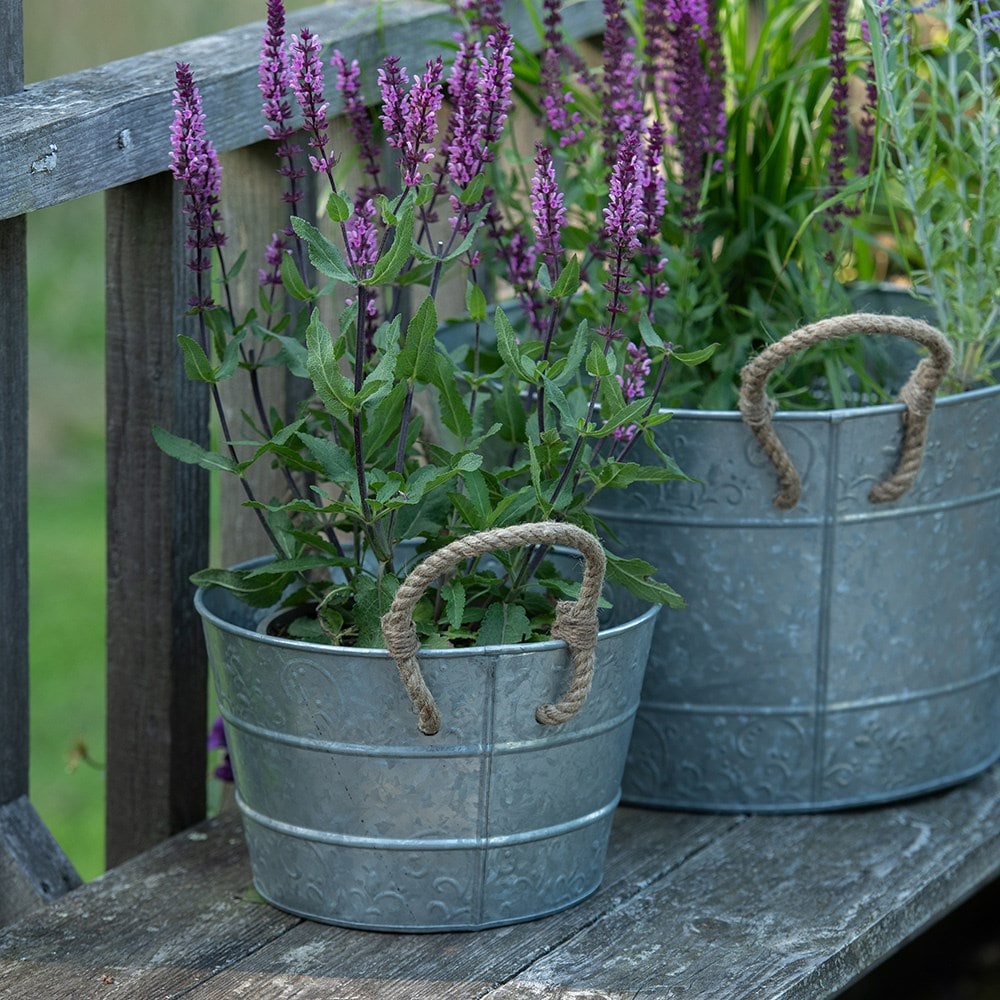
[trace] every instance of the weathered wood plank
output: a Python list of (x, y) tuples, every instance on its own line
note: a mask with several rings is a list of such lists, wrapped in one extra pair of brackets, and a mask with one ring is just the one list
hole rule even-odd
[[(167, 170), (174, 62), (190, 62), (200, 85), (212, 140), (220, 152), (256, 143), (263, 136), (256, 68), (264, 22), (258, 22), (212, 36), (31, 85), (14, 98), (0, 98), (0, 218), (13, 216)], [(416, 72), (426, 59), (441, 52), (454, 27), (444, 5), (407, 0), (384, 4), (359, 4), (351, 0), (338, 0), (293, 14), (290, 27), (309, 26), (324, 41), (335, 45), (364, 66), (366, 93), (374, 100), (376, 71), (386, 53), (397, 53), (405, 66)], [(568, 6), (566, 28), (578, 36), (599, 30), (602, 5), (591, 0)], [(539, 41), (519, 2), (508, 2), (507, 11), (519, 40), (536, 49)], [(339, 96), (332, 85), (327, 88), (332, 115), (340, 110)]]
[(207, 444), (208, 414), (206, 393), (185, 377), (175, 337), (183, 328), (190, 277), (181, 255), (183, 225), (171, 176), (164, 174), (107, 193), (107, 335), (106, 360), (108, 497), (107, 860), (114, 865), (204, 817), (206, 668), (201, 634), (188, 577), (208, 562), (208, 476), (201, 469), (168, 459), (153, 443), (152, 424)]
[(80, 878), (26, 797), (26, 795), (5, 804), (0, 804), (0, 927), (82, 884)]
[(309, 923), (251, 901), (246, 854), (233, 817), (212, 821), (191, 835), (182, 835), (0, 933), (0, 996), (104, 997), (112, 976), (116, 996), (220, 999), (235, 996), (408, 1000), (640, 998), (829, 998), (1000, 872), (1000, 833), (994, 821), (1000, 801), (1000, 767), (953, 791), (896, 806), (817, 816), (731, 817), (621, 809), (616, 818), (604, 883), (597, 894), (576, 907), (543, 920), (471, 934), (408, 935), (369, 933)]

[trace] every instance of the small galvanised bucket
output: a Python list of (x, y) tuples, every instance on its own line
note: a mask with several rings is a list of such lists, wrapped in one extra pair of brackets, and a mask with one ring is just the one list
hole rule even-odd
[(671, 808), (742, 812), (811, 811), (886, 802), (957, 783), (983, 770), (1000, 756), (1000, 386), (938, 399), (929, 422), (922, 464), (911, 487), (894, 501), (872, 502), (868, 493), (897, 463), (905, 407), (899, 404), (774, 415), (773, 426), (801, 475), (801, 498), (790, 510), (775, 507), (776, 472), (738, 412), (679, 411), (657, 430), (659, 444), (696, 482), (633, 487), (619, 500), (608, 490), (591, 509), (615, 534), (608, 546), (647, 559), (685, 597), (688, 607), (659, 617), (623, 785), (623, 801)]
[[(537, 706), (552, 703), (572, 685), (576, 668), (565, 641), (419, 652), (419, 667), (439, 710), (440, 731), (424, 736), (397, 664), (386, 650), (330, 647), (261, 634), (256, 628), (264, 613), (246, 606), (227, 591), (213, 588), (197, 593), (221, 713), (224, 718), (256, 888), (273, 905), (308, 918), (341, 925), (385, 931), (433, 931), (478, 929), (533, 919), (569, 907), (595, 891), (599, 883), (657, 610), (616, 593), (614, 618), (599, 629), (592, 684), (583, 705), (570, 720), (545, 726), (535, 719)], [(564, 549), (557, 558), (573, 561)]]

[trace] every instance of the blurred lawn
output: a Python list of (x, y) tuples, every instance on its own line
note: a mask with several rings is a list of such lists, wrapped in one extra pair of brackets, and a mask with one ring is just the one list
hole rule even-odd
[[(30, 469), (29, 474), (31, 697), (31, 795), (34, 804), (85, 880), (103, 871), (104, 755), (104, 584), (105, 572), (103, 416), (103, 198), (94, 196), (35, 213), (29, 217), (29, 399)], [(25, 79), (30, 82), (92, 66), (265, 17), (266, 0), (216, 0), (211, 4), (174, 0), (121, 4), (106, 0), (68, 4), (63, 0), (31, 0), (25, 3)], [(316, 0), (285, 0), (289, 12), (315, 5)]]

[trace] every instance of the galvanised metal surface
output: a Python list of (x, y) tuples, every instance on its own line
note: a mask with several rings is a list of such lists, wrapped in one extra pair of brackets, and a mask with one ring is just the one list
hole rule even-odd
[(633, 487), (618, 500), (607, 490), (594, 511), (619, 537), (608, 546), (640, 555), (659, 566), (659, 576), (682, 592), (689, 607), (660, 615), (624, 780), (624, 800), (658, 806), (719, 811), (804, 811), (883, 802), (953, 784), (979, 772), (1000, 756), (1000, 387), (940, 399), (931, 419), (925, 461), (913, 488), (894, 503), (872, 505), (867, 492), (892, 469), (900, 438), (900, 405), (775, 416), (775, 426), (803, 477), (802, 499), (790, 512), (774, 509), (775, 476), (737, 413), (681, 411), (659, 429), (661, 445), (696, 482)]
[(581, 712), (566, 724), (544, 727), (535, 721), (535, 706), (561, 697), (573, 669), (563, 641), (422, 652), (420, 666), (441, 710), (442, 728), (436, 736), (423, 736), (395, 664), (384, 650), (345, 649), (274, 638), (254, 631), (261, 614), (215, 588), (197, 593), (220, 707), (224, 718), (256, 888), (281, 909), (321, 921), (376, 930), (415, 931), (475, 929), (527, 920), (563, 909), (585, 898), (598, 887), (657, 609), (640, 609), (626, 597), (616, 605), (617, 622), (601, 628), (593, 688)]

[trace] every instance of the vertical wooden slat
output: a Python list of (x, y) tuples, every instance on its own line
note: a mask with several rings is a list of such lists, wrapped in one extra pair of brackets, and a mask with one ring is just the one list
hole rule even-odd
[(191, 287), (182, 249), (184, 231), (171, 176), (162, 174), (107, 192), (107, 287), (108, 635), (107, 863), (112, 866), (202, 818), (205, 810), (206, 669), (200, 625), (192, 605), (190, 573), (206, 565), (208, 557), (208, 474), (199, 468), (178, 463), (159, 452), (150, 430), (157, 423), (178, 435), (207, 443), (207, 399), (202, 387), (186, 380), (175, 338)]
[[(28, 572), (27, 533), (27, 311), (26, 227), (24, 217), (0, 221), (0, 288), (4, 288), (0, 313), (0, 347), (3, 359), (3, 376), (0, 380), (0, 516), (0, 624), (3, 636), (3, 656), (0, 662), (0, 805), (28, 791), (28, 617), (27, 594)], [(20, 0), (3, 0), (0, 11), (0, 95), (12, 94), (23, 87), (23, 48)]]
[[(27, 506), (28, 342), (26, 224), (24, 216), (0, 221), (0, 287), (3, 291), (0, 313), (0, 356), (4, 360), (0, 385), (0, 631), (3, 638), (0, 647), (0, 925), (79, 884), (79, 877), (28, 801), (29, 743), (28, 555)], [(0, 0), (0, 95), (16, 93), (23, 87), (23, 33), (21, 0)]]

